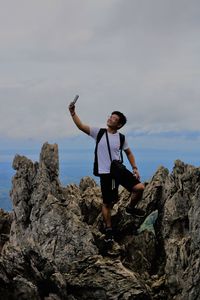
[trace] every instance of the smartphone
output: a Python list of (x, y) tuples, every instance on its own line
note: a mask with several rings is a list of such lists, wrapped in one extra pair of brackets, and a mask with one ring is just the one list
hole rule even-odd
[(77, 101), (79, 97), (79, 95), (76, 95), (73, 101), (72, 102), (74, 106)]

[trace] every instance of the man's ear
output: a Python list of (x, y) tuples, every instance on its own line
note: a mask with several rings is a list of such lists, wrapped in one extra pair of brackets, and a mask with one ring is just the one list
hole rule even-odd
[(122, 125), (121, 123), (117, 125), (118, 130), (119, 129), (123, 126)]

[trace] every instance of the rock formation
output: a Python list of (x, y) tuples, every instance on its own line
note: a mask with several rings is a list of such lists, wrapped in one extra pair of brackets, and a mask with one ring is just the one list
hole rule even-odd
[[(107, 246), (103, 240), (103, 221), (101, 215), (101, 197), (100, 188), (92, 178), (88, 177), (83, 178), (79, 185), (72, 184), (65, 187), (61, 186), (59, 179), (59, 162), (57, 145), (50, 145), (46, 142), (42, 148), (39, 162), (34, 163), (26, 157), (17, 155), (12, 163), (16, 173), (12, 181), (11, 197), (13, 205), (13, 210), (10, 214), (0, 210), (0, 299), (40, 300), (67, 299), (71, 300), (96, 299), (135, 299), (142, 300), (155, 299), (160, 300), (164, 299), (189, 300), (200, 299), (200, 256), (199, 252), (200, 240), (199, 220), (200, 216), (200, 168), (196, 168), (177, 160), (171, 175), (165, 167), (160, 167), (147, 185), (142, 200), (139, 204), (139, 208), (145, 209), (146, 215), (142, 218), (134, 217), (126, 212), (129, 194), (124, 190), (120, 191), (119, 201), (114, 205), (112, 215), (113, 225), (115, 229), (115, 242), (112, 247)], [(154, 220), (150, 216), (144, 224), (144, 220), (153, 212)]]

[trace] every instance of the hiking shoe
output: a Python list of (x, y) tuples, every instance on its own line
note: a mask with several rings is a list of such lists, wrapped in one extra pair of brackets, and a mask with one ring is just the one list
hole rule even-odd
[(105, 227), (105, 234), (104, 241), (106, 242), (110, 242), (114, 241), (113, 235), (113, 231), (111, 227), (107, 227), (106, 229)]
[(128, 207), (130, 206), (126, 207), (126, 212), (137, 217), (143, 217), (145, 216), (145, 212), (144, 210), (133, 207)]

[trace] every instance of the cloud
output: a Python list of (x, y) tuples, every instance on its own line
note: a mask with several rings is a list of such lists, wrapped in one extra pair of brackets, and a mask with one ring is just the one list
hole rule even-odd
[(199, 33), (200, 24), (199, 11), (200, 5), (198, 1), (193, 0), (189, 2), (185, 0), (166, 1), (150, 0), (133, 1), (109, 0), (94, 1), (88, 0), (59, 1), (48, 0), (28, 2), (20, 0), (16, 2), (6, 0), (0, 12), (0, 36), (2, 48), (0, 59), (1, 63), (0, 78), (0, 115), (1, 121), (0, 136), (12, 138), (30, 138), (39, 139), (71, 136), (76, 134), (77, 130), (71, 120), (67, 110), (67, 103), (78, 93), (80, 97), (77, 103), (77, 110), (82, 120), (87, 123), (100, 126), (104, 125), (107, 115), (114, 109), (122, 110), (128, 117), (127, 132), (135, 131), (158, 133), (166, 132), (199, 131), (200, 90), (199, 83), (200, 72), (199, 51), (200, 46)]

